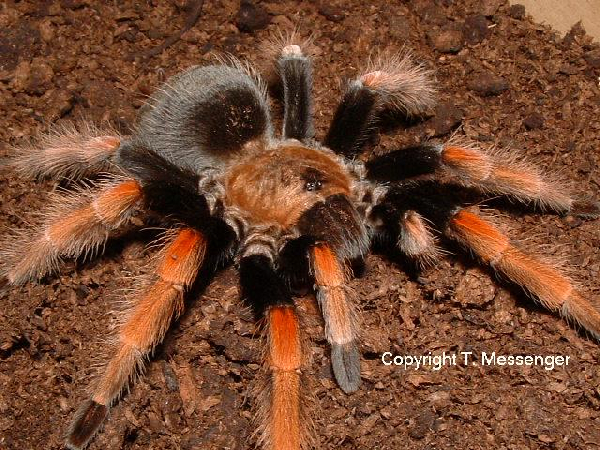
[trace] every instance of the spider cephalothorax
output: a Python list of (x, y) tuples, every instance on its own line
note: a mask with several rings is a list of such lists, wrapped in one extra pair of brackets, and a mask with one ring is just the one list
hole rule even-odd
[(297, 449), (311, 445), (306, 406), (306, 376), (311, 371), (291, 290), (304, 284), (314, 288), (322, 313), (335, 379), (346, 393), (360, 386), (359, 332), (354, 299), (346, 285), (353, 263), (362, 259), (375, 237), (390, 244), (421, 265), (438, 258), (438, 236), (454, 240), (549, 308), (576, 322), (596, 337), (600, 337), (600, 312), (576, 290), (570, 278), (541, 258), (520, 248), (491, 221), (469, 206), (483, 192), (506, 195), (523, 203), (565, 214), (598, 217), (598, 204), (576, 198), (567, 188), (508, 152), (482, 149), (454, 138), (447, 144), (426, 144), (396, 151), (364, 162), (357, 158), (387, 111), (417, 116), (433, 105), (432, 75), (406, 55), (375, 59), (363, 74), (349, 82), (322, 145), (314, 139), (311, 111), (311, 61), (293, 35), (272, 46), (283, 95), (284, 111), (282, 137), (274, 136), (265, 86), (252, 70), (235, 61), (209, 67), (193, 67), (170, 79), (154, 98), (132, 137), (121, 137), (90, 128), (66, 129), (47, 137), (14, 160), (22, 174), (76, 180), (106, 174), (103, 180), (58, 197), (42, 216), (37, 231), (17, 231), (4, 242), (0, 274), (12, 286), (38, 279), (55, 270), (62, 258), (94, 252), (135, 215), (160, 220), (167, 230), (151, 274), (129, 298), (130, 307), (119, 326), (112, 357), (100, 372), (68, 433), (67, 444), (72, 449), (84, 448), (105, 419), (109, 409), (140, 370), (145, 359), (162, 339), (171, 321), (183, 311), (185, 293), (194, 285), (201, 267), (219, 261), (234, 261), (239, 269), (242, 293), (264, 326), (266, 344), (264, 389), (258, 400), (258, 441), (265, 449)]

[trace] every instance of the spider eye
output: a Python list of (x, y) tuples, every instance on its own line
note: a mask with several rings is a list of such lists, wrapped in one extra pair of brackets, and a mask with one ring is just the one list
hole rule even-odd
[(307, 191), (317, 191), (322, 189), (326, 176), (320, 171), (311, 167), (307, 167), (304, 171), (300, 176), (304, 183), (304, 189)]
[(321, 189), (323, 184), (321, 180), (310, 180), (312, 181), (307, 181), (305, 184), (305, 190), (308, 191), (317, 191)]

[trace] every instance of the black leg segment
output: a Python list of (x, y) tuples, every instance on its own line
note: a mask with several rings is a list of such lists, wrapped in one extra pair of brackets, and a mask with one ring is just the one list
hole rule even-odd
[(407, 182), (391, 187), (382, 200), (374, 206), (371, 213), (372, 217), (384, 223), (389, 230), (398, 229), (398, 225), (402, 220), (404, 214), (410, 211), (415, 211), (434, 224), (436, 228), (443, 230), (457, 209), (461, 207), (471, 199), (468, 192), (463, 190), (460, 186), (440, 184), (432, 179), (418, 182)]
[(175, 220), (194, 228), (204, 223), (210, 215), (207, 203), (203, 195), (198, 192), (199, 176), (189, 170), (178, 167), (152, 151), (134, 144), (124, 144), (119, 150), (117, 156), (117, 163), (141, 183), (147, 208), (171, 220)]
[[(284, 138), (291, 138), (301, 140), (308, 138), (312, 138), (314, 134), (312, 119), (312, 103), (311, 99), (312, 77), (312, 68), (310, 58), (300, 55), (282, 56), (277, 62), (277, 67), (280, 74), (283, 87), (284, 97), (284, 115), (283, 134)], [(289, 46), (294, 48), (297, 46)]]
[(367, 171), (367, 175), (368, 180), (385, 182), (398, 181), (422, 175), (432, 174), (442, 165), (440, 147), (433, 145), (420, 145), (391, 152), (385, 155), (377, 157), (369, 161), (365, 164)]
[(341, 194), (328, 197), (322, 202), (317, 203), (303, 214), (298, 221), (298, 227), (301, 234), (316, 241), (326, 242), (342, 259), (352, 259), (362, 257), (366, 252), (369, 245), (369, 239), (361, 217), (347, 197)]
[(370, 137), (376, 120), (375, 113), (378, 93), (364, 86), (360, 80), (351, 80), (348, 85), (342, 99), (335, 113), (324, 143), (329, 148), (335, 152), (351, 157), (360, 153), (364, 145)]
[(289, 306), (293, 305), (293, 300), (287, 287), (274, 270), (270, 259), (263, 255), (256, 254), (242, 257), (239, 268), (242, 296), (245, 300), (252, 308), (257, 318), (263, 317), (266, 310), (272, 306)]

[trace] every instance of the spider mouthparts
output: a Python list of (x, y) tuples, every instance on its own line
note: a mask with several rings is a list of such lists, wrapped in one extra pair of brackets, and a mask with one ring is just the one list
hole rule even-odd
[(338, 344), (332, 343), (331, 348), (331, 358), (333, 371), (337, 382), (345, 393), (350, 393), (356, 391), (360, 385), (361, 381), (360, 374), (360, 355), (355, 341), (344, 344)]
[(74, 422), (69, 432), (66, 442), (67, 448), (71, 450), (82, 450), (98, 430), (108, 415), (108, 407), (91, 400), (87, 400), (80, 408), (77, 412)]

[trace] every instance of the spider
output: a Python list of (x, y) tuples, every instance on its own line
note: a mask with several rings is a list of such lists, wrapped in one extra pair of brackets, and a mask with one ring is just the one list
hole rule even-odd
[(292, 34), (269, 46), (283, 99), (283, 124), (280, 138), (275, 137), (265, 83), (251, 67), (231, 58), (218, 65), (195, 66), (171, 78), (155, 95), (132, 136), (124, 137), (87, 126), (59, 130), (22, 152), (13, 162), (23, 176), (65, 178), (83, 183), (55, 198), (34, 229), (15, 231), (3, 241), (1, 275), (9, 286), (37, 280), (56, 270), (63, 259), (94, 254), (134, 217), (159, 218), (167, 230), (153, 263), (153, 272), (129, 297), (113, 345), (112, 355), (91, 385), (89, 398), (80, 406), (67, 433), (66, 444), (69, 449), (84, 449), (107, 417), (110, 408), (139, 373), (172, 322), (183, 312), (185, 296), (198, 280), (202, 268), (234, 261), (239, 270), (242, 297), (253, 309), (265, 338), (264, 383), (256, 416), (258, 445), (265, 449), (290, 450), (312, 446), (306, 387), (310, 367), (303, 332), (293, 293), (302, 286), (313, 286), (321, 310), (335, 378), (343, 392), (357, 391), (361, 382), (357, 302), (346, 283), (375, 241), (385, 243), (419, 265), (429, 265), (441, 257), (440, 238), (454, 241), (547, 307), (600, 339), (600, 313), (577, 289), (571, 279), (543, 257), (523, 250), (500, 229), (494, 218), (480, 212), (476, 205), (483, 193), (504, 196), (539, 209), (591, 218), (600, 216), (600, 206), (592, 200), (579, 198), (563, 185), (512, 152), (496, 149), (487, 150), (455, 137), (441, 144), (426, 143), (362, 161), (360, 157), (389, 112), (409, 117), (424, 115), (436, 101), (433, 75), (406, 52), (372, 59), (363, 73), (348, 82), (322, 144), (314, 138), (311, 97), (312, 69), (309, 43)]

